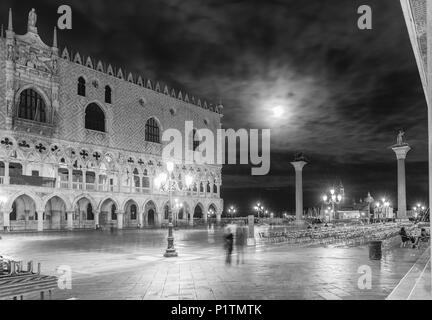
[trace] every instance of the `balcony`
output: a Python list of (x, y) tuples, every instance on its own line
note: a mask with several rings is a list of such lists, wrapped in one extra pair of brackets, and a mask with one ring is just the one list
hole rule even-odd
[(34, 186), (39, 187), (54, 188), (55, 186), (56, 179), (43, 177), (33, 176), (18, 175), (16, 176), (10, 176), (10, 184), (13, 185)]

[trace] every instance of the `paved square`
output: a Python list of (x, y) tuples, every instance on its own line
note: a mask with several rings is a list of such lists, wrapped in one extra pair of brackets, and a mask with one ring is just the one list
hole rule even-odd
[[(256, 247), (248, 247), (245, 251), (245, 263), (237, 265), (235, 251), (232, 266), (225, 265), (222, 230), (193, 229), (175, 231), (176, 247), (179, 253), (179, 258), (164, 258), (163, 254), (166, 247), (166, 230), (124, 230), (113, 233), (96, 231), (65, 233), (21, 234), (5, 234), (0, 242), (0, 251), (3, 255), (42, 263), (43, 274), (55, 275), (58, 267), (64, 265), (71, 267), (73, 274), (72, 289), (54, 292), (54, 299), (231, 299), (385, 299), (417, 260), (422, 251), (399, 247), (399, 239), (394, 239), (386, 242), (382, 261), (369, 261), (367, 246), (349, 247), (339, 246), (292, 247), (285, 244), (272, 244), (258, 243)], [(365, 265), (370, 266), (372, 273), (372, 290), (358, 289), (359, 267)]]

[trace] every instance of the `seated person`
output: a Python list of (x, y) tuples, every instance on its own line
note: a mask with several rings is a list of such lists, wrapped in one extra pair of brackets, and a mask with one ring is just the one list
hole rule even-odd
[(422, 228), (421, 231), (420, 235), (417, 237), (413, 245), (413, 249), (414, 248), (418, 246), (420, 241), (426, 241), (430, 238), (429, 237), (427, 233), (425, 228)]
[(412, 243), (412, 237), (409, 236), (406, 231), (404, 227), (402, 227), (399, 233), (400, 237), (401, 235), (402, 244), (401, 242), (401, 247), (406, 245), (406, 243), (411, 241)]

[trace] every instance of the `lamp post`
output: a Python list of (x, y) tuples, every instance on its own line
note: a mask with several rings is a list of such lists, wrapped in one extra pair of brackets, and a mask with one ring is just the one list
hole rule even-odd
[(391, 205), (391, 204), (386, 198), (382, 198), (381, 200), (376, 202), (375, 204), (377, 213), (378, 213), (378, 218), (389, 218), (389, 209)]
[(237, 211), (234, 206), (231, 206), (228, 210), (228, 212), (231, 217), (235, 217)]
[(336, 191), (333, 189), (330, 190), (330, 195), (329, 195), (326, 194), (322, 196), (323, 203), (327, 205), (331, 205), (331, 212), (329, 208), (326, 213), (329, 213), (330, 221), (336, 218), (336, 215), (335, 206), (339, 204), (343, 200), (343, 196), (340, 194), (336, 194)]
[(418, 216), (420, 216), (424, 215), (425, 211), (426, 211), (426, 207), (423, 205), (419, 203), (413, 208), (413, 209), (415, 213), (415, 217), (417, 221)]
[(155, 180), (155, 186), (162, 189), (167, 185), (169, 197), (168, 215), (169, 217), (168, 232), (168, 245), (166, 251), (164, 255), (166, 257), (177, 257), (178, 255), (175, 249), (174, 245), (173, 226), (172, 203), (171, 195), (172, 183), (172, 173), (174, 170), (174, 162), (167, 162), (166, 167), (167, 165), (167, 170), (168, 174), (163, 171)]
[(258, 215), (258, 220), (260, 217), (260, 213), (264, 213), (264, 209), (266, 209), (261, 205), (262, 204), (258, 202), (254, 208), (255, 212), (256, 210)]

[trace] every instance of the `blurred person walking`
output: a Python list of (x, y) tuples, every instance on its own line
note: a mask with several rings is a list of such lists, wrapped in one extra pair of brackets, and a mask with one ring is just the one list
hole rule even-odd
[(248, 230), (246, 226), (238, 225), (236, 229), (236, 236), (235, 240), (237, 255), (237, 266), (240, 262), (244, 265), (244, 247), (246, 243), (246, 238)]
[(230, 227), (229, 226), (226, 230), (225, 236), (225, 245), (226, 255), (226, 259), (225, 261), (227, 265), (231, 265), (231, 254), (232, 256), (234, 237)]

